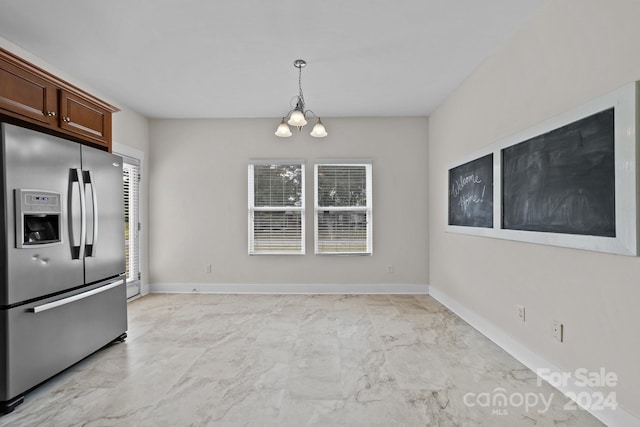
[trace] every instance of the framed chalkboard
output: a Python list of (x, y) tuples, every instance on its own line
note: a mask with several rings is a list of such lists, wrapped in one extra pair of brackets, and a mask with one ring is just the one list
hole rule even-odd
[[(639, 178), (637, 169), (640, 141), (640, 130), (636, 129), (640, 115), (640, 82), (634, 82), (575, 108), (498, 141), (472, 156), (468, 156), (447, 166), (447, 198), (443, 200), (448, 210), (446, 231), (457, 233), (627, 255), (638, 256), (638, 228)], [(493, 176), (491, 205), (484, 203), (490, 188), (485, 189), (484, 200), (477, 191), (485, 181), (480, 177), (483, 173)], [(483, 208), (492, 206), (492, 216)], [(492, 174), (488, 172), (492, 164)]]
[(449, 169), (448, 225), (493, 228), (493, 153), (492, 153), (453, 168)]
[(615, 200), (614, 117), (614, 107), (605, 110), (506, 148), (502, 150), (502, 227), (507, 229), (614, 237), (616, 233)]

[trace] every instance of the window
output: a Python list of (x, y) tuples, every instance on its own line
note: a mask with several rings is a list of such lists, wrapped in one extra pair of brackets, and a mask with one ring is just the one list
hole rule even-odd
[(305, 254), (305, 240), (304, 183), (305, 169), (303, 161), (287, 160), (281, 161), (267, 160), (265, 161), (251, 161), (248, 167), (249, 199), (249, 254)]
[(327, 162), (315, 164), (315, 254), (372, 254), (372, 170), (370, 162), (346, 163)]
[(140, 239), (139, 198), (140, 172), (139, 161), (131, 158), (123, 158), (123, 182), (124, 204), (125, 238), (125, 244), (127, 295), (129, 297), (139, 294), (140, 268)]

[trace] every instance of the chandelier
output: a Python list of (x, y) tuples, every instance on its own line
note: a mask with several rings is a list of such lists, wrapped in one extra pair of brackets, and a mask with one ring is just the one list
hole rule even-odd
[(306, 67), (306, 61), (299, 59), (293, 62), (294, 67), (298, 68), (299, 76), (298, 81), (299, 91), (298, 95), (294, 98), (296, 101), (295, 107), (288, 112), (286, 116), (282, 118), (282, 120), (275, 133), (276, 136), (281, 137), (290, 137), (292, 134), (288, 125), (297, 127), (300, 132), (307, 123), (307, 119), (308, 115), (312, 115), (317, 120), (310, 134), (313, 137), (320, 138), (325, 137), (328, 135), (320, 118), (316, 116), (314, 112), (310, 110), (305, 110), (305, 103), (301, 83), (302, 68)]

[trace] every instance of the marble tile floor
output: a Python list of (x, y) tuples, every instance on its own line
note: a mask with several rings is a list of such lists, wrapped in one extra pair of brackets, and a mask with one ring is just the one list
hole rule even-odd
[(110, 345), (32, 391), (14, 412), (0, 418), (0, 426), (296, 426), (578, 426), (582, 427), (603, 425), (584, 410), (565, 410), (566, 399), (548, 384), (537, 384), (536, 375), (428, 295), (262, 295), (153, 294), (129, 303), (129, 337), (125, 343)]

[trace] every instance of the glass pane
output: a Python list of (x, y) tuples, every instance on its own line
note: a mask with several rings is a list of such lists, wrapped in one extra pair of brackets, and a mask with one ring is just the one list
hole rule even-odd
[(331, 253), (335, 252), (346, 253), (370, 253), (367, 244), (367, 214), (363, 212), (335, 211), (319, 211), (317, 220), (318, 232), (318, 236), (317, 249), (318, 253)]
[(280, 207), (293, 206), (300, 207), (302, 204), (302, 176), (303, 170), (302, 165), (254, 165), (254, 206), (259, 207)]
[(123, 166), (124, 219), (125, 245), (125, 259), (126, 277), (128, 284), (139, 279), (139, 247), (138, 224), (139, 220), (138, 216), (139, 190), (139, 167), (125, 162)]
[(317, 176), (318, 206), (335, 207), (367, 206), (367, 192), (366, 185), (367, 179), (366, 166), (340, 165), (318, 165)]
[(280, 212), (254, 212), (254, 230), (253, 253), (262, 252), (302, 252), (302, 216), (300, 211), (282, 211)]

